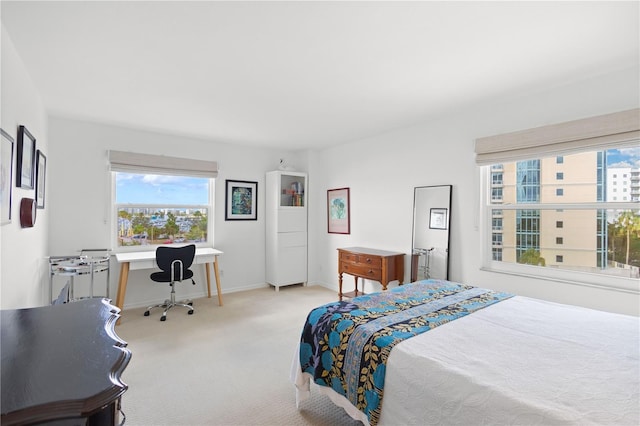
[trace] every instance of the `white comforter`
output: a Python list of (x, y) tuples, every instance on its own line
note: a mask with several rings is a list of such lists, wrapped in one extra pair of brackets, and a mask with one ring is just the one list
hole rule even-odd
[[(567, 424), (578, 425), (601, 424), (634, 426), (640, 424), (640, 318), (614, 314), (522, 297), (515, 297), (501, 302), (402, 342), (393, 349), (388, 360), (382, 409), (379, 425), (556, 425)], [(310, 375), (301, 373), (297, 355), (292, 366), (292, 380), (296, 383), (298, 403), (308, 397)], [(344, 408), (354, 418), (368, 424), (366, 417), (341, 396), (326, 387), (313, 387), (329, 395), (334, 403)]]

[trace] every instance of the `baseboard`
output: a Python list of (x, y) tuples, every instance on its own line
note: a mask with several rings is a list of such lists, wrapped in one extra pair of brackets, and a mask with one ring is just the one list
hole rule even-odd
[[(138, 301), (134, 303), (125, 303), (123, 310), (146, 307), (163, 302), (167, 297), (160, 299), (151, 299), (142, 301)], [(224, 289), (222, 295), (238, 292), (252, 290), (267, 287), (270, 285), (264, 283), (255, 284)], [(180, 294), (177, 298), (181, 300), (186, 299), (195, 299), (208, 297), (206, 290), (196, 292)], [(211, 298), (217, 298), (217, 293), (213, 292)], [(116, 299), (112, 299), (112, 303), (114, 303)]]
[[(222, 292), (223, 295), (238, 292), (253, 290), (268, 287), (274, 288), (272, 285), (265, 283), (254, 284), (224, 289)], [(123, 310), (140, 308), (149, 306), (163, 302), (166, 298), (161, 299), (156, 299), (136, 302), (131, 304), (125, 303)], [(187, 294), (182, 294), (178, 297), (181, 299), (195, 299), (207, 297), (207, 292), (205, 290)], [(328, 289), (337, 292), (337, 287), (334, 287), (325, 283), (317, 282), (308, 282), (306, 286), (320, 286)], [(217, 294), (213, 292), (211, 298), (217, 298)], [(115, 302), (114, 298), (111, 303)]]

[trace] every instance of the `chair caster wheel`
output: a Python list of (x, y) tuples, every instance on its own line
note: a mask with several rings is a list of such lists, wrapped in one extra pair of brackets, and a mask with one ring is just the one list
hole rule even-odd
[(149, 316), (150, 314), (150, 312), (149, 311), (145, 311), (144, 314), (144, 316)]
[(187, 313), (190, 315), (192, 315), (194, 312), (194, 310), (191, 310)]
[(160, 319), (160, 321), (166, 321), (166, 316), (162, 316)]
[(188, 306), (193, 306), (193, 302), (190, 302), (186, 304), (190, 305)]

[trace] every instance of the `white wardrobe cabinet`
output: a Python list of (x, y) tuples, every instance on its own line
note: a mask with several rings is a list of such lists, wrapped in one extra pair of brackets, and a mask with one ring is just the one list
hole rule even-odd
[(274, 171), (266, 173), (266, 281), (278, 291), (280, 286), (302, 283), (306, 286), (307, 278), (307, 199), (306, 195), (307, 183), (307, 177), (305, 173), (281, 171)]

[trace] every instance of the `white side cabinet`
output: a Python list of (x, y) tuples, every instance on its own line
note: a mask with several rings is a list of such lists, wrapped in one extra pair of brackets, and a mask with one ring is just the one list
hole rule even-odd
[(266, 281), (278, 291), (280, 286), (284, 286), (299, 283), (306, 285), (307, 279), (307, 177), (305, 173), (281, 171), (274, 171), (266, 173)]

